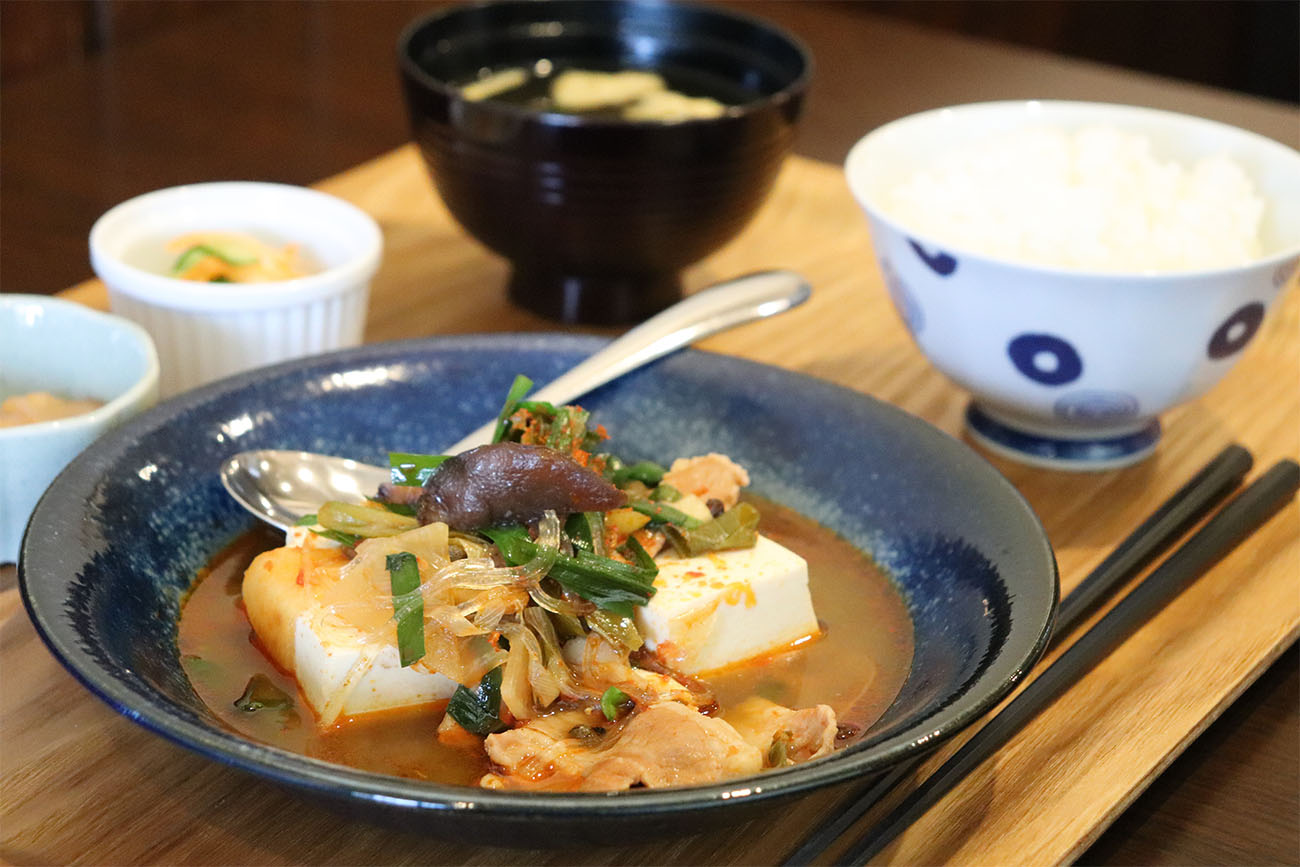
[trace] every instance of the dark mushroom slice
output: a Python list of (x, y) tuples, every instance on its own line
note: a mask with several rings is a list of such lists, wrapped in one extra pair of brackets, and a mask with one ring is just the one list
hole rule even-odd
[(505, 523), (528, 523), (540, 519), (547, 510), (554, 510), (561, 518), (575, 512), (606, 511), (626, 505), (627, 496), (600, 475), (560, 452), (547, 447), (506, 442), (481, 446), (446, 460), (426, 482), (418, 504), (418, 519), (422, 525), (442, 520), (455, 530), (469, 531)]
[(418, 502), (423, 492), (423, 488), (416, 485), (400, 485), (389, 482), (381, 484), (378, 489), (379, 499), (389, 504), (415, 506)]

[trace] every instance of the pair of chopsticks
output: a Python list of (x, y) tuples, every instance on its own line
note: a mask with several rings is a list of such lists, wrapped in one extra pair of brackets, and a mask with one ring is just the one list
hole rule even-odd
[[(941, 766), (908, 794), (887, 816), (855, 839), (835, 859), (836, 864), (865, 864), (1032, 719), (1184, 589), (1279, 511), (1300, 490), (1300, 465), (1290, 459), (1278, 462), (1212, 517), (975, 734)], [(1248, 450), (1233, 444), (1220, 453), (1135, 530), (1061, 602), (1051, 641), (1057, 643), (1119, 588), (1142, 571), (1239, 486), (1254, 462)], [(843, 834), (922, 763), (924, 756), (894, 767), (846, 800), (829, 820), (816, 828), (785, 858), (784, 864), (807, 864), (826, 852)]]

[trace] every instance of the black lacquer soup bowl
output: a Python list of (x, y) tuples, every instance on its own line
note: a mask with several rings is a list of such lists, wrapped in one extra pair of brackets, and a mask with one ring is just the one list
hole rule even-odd
[[(678, 271), (722, 246), (747, 224), (766, 197), (791, 146), (811, 70), (811, 57), (794, 37), (761, 20), (732, 12), (679, 3), (584, 0), (505, 0), (437, 12), (410, 25), (399, 42), (399, 66), (413, 133), (440, 196), (459, 223), (482, 243), (511, 261), (510, 296), (519, 304), (556, 320), (609, 323), (638, 321), (681, 297)], [(555, 69), (646, 70), (661, 73), (671, 85), (716, 98), (730, 106), (722, 116), (668, 123), (560, 113), (502, 101), (466, 99), (460, 87), (486, 69), (533, 68), (540, 61)]]

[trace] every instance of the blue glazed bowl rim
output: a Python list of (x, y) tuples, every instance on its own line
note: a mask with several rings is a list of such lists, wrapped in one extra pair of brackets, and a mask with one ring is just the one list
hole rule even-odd
[(598, 793), (514, 792), (437, 784), (357, 770), (252, 741), (233, 731), (195, 724), (168, 711), (166, 697), (145, 695), (117, 678), (79, 644), (83, 638), (64, 614), (63, 602), (86, 557), (58, 533), (34, 533), (32, 527), (69, 522), (59, 513), (86, 503), (88, 491), (131, 443), (198, 408), (268, 380), (301, 372), (345, 369), (448, 352), (531, 350), (589, 355), (608, 342), (605, 338), (577, 335), (508, 333), (429, 338), (373, 344), (282, 363), (233, 376), (178, 396), (137, 417), (100, 439), (59, 475), (39, 501), (25, 537), (18, 567), (20, 590), (28, 615), (51, 652), (87, 689), (132, 721), (189, 750), (278, 783), (338, 800), (357, 800), (392, 810), (500, 814), (541, 820), (594, 817), (606, 812), (642, 817), (723, 810), (734, 804), (758, 802), (815, 789), (874, 772), (931, 749), (987, 712), (1021, 682), (1046, 646), (1054, 620), (1059, 587), (1056, 562), (1042, 525), (1022, 495), (981, 456), (940, 430), (892, 405), (813, 377), (733, 357), (690, 349), (675, 354), (676, 363), (726, 371), (730, 381), (764, 378), (780, 380), (788, 393), (816, 392), (853, 403), (909, 427), (909, 435), (926, 439), (949, 459), (980, 476), (985, 492), (1002, 498), (996, 507), (1015, 511), (1026, 532), (1026, 554), (1039, 565), (1029, 580), (1042, 583), (1011, 592), (1015, 604), (1036, 596), (1037, 611), (1018, 611), (1003, 647), (1007, 649), (960, 698), (878, 742), (864, 741), (819, 761), (711, 785)]

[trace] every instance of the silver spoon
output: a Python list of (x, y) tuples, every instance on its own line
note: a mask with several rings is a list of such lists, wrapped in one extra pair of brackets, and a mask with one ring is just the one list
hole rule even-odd
[[(637, 326), (531, 395), (530, 399), (563, 405), (626, 373), (690, 343), (744, 323), (782, 313), (806, 301), (812, 289), (800, 275), (784, 270), (771, 270), (747, 275), (711, 286), (688, 297)], [(222, 464), (221, 481), (233, 498), (259, 519), (285, 530), (328, 500), (356, 501), (374, 493), (389, 477), (389, 470), (343, 458), (289, 450), (257, 450), (238, 453)], [(495, 425), (494, 419), (442, 452), (453, 455), (489, 441)]]

